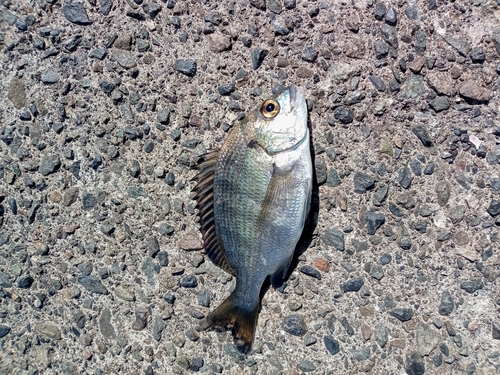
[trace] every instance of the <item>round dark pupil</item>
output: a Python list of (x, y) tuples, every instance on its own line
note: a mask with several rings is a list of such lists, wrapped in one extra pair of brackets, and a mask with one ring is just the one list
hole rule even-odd
[(267, 112), (271, 112), (274, 111), (275, 107), (276, 106), (272, 103), (268, 103), (265, 108)]

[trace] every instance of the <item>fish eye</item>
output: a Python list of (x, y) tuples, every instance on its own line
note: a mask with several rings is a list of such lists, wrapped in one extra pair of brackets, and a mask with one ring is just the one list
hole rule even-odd
[(267, 119), (271, 119), (277, 116), (280, 110), (280, 107), (278, 102), (272, 99), (269, 99), (264, 102), (261, 108), (261, 113), (263, 117)]

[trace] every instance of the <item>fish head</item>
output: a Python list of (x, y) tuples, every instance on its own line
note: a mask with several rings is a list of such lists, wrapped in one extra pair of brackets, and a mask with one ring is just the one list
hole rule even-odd
[(303, 92), (293, 84), (281, 93), (269, 99), (265, 100), (262, 104), (256, 111), (255, 132), (257, 137), (256, 141), (267, 153), (273, 154), (292, 149), (300, 143), (308, 136), (307, 117), (307, 106)]

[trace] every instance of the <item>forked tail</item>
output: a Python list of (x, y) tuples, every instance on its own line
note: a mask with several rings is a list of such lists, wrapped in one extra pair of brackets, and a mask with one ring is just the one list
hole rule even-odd
[(198, 328), (199, 331), (211, 328), (221, 331), (231, 329), (235, 345), (238, 350), (243, 353), (248, 353), (252, 346), (254, 339), (254, 335), (260, 306), (258, 303), (253, 310), (244, 308), (239, 306), (233, 293), (225, 300), (213, 311), (205, 318)]

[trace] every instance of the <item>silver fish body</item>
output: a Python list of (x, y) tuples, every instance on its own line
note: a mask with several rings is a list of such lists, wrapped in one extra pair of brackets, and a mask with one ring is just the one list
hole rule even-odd
[(309, 130), (307, 126), (307, 108), (303, 93), (296, 86), (291, 86), (281, 94), (264, 102), (262, 106), (250, 113), (244, 121), (234, 127), (219, 152), (208, 156), (206, 162), (201, 165), (196, 190), (205, 248), (210, 258), (224, 269), (236, 276), (236, 285), (232, 294), (205, 319), (200, 329), (232, 327), (235, 344), (242, 352), (247, 352), (252, 344), (260, 303), (260, 295), (263, 283), (270, 276), (273, 284), (278, 284), (285, 275), (304, 227), (310, 204), (312, 185), (312, 167)]

